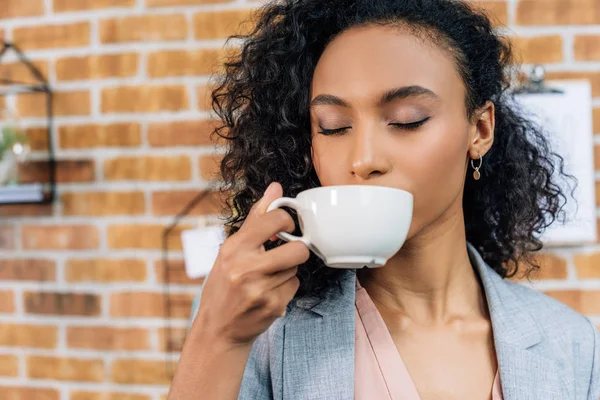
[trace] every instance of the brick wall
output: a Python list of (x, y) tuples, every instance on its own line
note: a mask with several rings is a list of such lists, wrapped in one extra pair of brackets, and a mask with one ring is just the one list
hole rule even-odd
[[(163, 276), (160, 248), (162, 230), (199, 189), (205, 187), (214, 174), (218, 151), (207, 138), (212, 126), (206, 94), (207, 78), (222, 55), (223, 40), (254, 6), (247, 1), (206, 0), (3, 0), (0, 9), (0, 32), (22, 47), (49, 79), (56, 92), (54, 144), (58, 154), (58, 201), (51, 207), (0, 206), (0, 398), (82, 400), (165, 399), (168, 388), (170, 368), (183, 339), (190, 302), (200, 282), (185, 279), (177, 234), (170, 243), (175, 259), (171, 271), (176, 283), (170, 287), (173, 338), (167, 344)], [(544, 63), (552, 77), (584, 77), (593, 81), (595, 132), (600, 134), (600, 10), (597, 0), (512, 0), (483, 2), (498, 21), (509, 26), (525, 63)], [(544, 266), (537, 287), (600, 322), (600, 245), (583, 248), (559, 249), (543, 257)], [(43, 97), (22, 96), (7, 100), (24, 119), (34, 150), (44, 150), (48, 145), (40, 131)], [(210, 222), (219, 206), (210, 198), (194, 209), (194, 217)], [(32, 180), (44, 172), (45, 163), (32, 163), (23, 173)], [(0, 67), (2, 75), (23, 77), (23, 69), (9, 63)], [(596, 137), (596, 167), (600, 171), (600, 135)], [(596, 189), (600, 201), (600, 181)]]

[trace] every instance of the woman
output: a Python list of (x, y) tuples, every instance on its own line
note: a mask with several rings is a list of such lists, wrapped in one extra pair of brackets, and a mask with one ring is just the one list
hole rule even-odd
[[(554, 179), (564, 177), (561, 158), (550, 151), (542, 130), (510, 107), (508, 68), (512, 63), (510, 43), (494, 32), (487, 17), (463, 2), (448, 0), (288, 0), (263, 6), (256, 27), (245, 39), (240, 56), (226, 64), (226, 73), (213, 94), (213, 107), (225, 124), (215, 131), (230, 142), (221, 166), (232, 212), (227, 222), (230, 232), (206, 281), (173, 381), (169, 399), (416, 399), (597, 400), (600, 396), (600, 337), (590, 320), (551, 298), (503, 278), (536, 268), (531, 255), (543, 246), (537, 237), (560, 213), (566, 197)], [(301, 242), (283, 243), (274, 236), (278, 231), (298, 232), (293, 219), (285, 210), (265, 211), (274, 199), (314, 187), (349, 184), (379, 185), (404, 189), (414, 194), (414, 217), (405, 244), (381, 269), (339, 270), (326, 267)]]

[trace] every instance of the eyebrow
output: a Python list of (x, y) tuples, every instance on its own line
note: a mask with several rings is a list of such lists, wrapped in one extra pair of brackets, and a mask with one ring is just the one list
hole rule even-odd
[[(386, 105), (397, 99), (404, 99), (414, 97), (419, 97), (423, 96), (428, 97), (439, 102), (440, 97), (432, 91), (424, 87), (416, 85), (406, 86), (389, 90), (384, 93), (377, 102), (377, 106), (381, 107)], [(331, 105), (340, 106), (346, 108), (350, 108), (349, 103), (336, 96), (328, 94), (320, 94), (313, 99), (310, 104), (310, 107), (321, 105)]]

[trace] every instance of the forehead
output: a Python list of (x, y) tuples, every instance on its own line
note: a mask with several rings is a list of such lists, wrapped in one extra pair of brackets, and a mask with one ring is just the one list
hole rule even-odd
[(443, 98), (453, 100), (464, 95), (464, 85), (455, 65), (455, 61), (450, 53), (427, 39), (418, 37), (406, 30), (388, 26), (368, 26), (348, 29), (335, 38), (325, 49), (316, 66), (311, 85), (311, 98), (322, 93), (333, 94), (352, 101), (373, 100), (383, 91), (393, 87), (420, 85), (433, 91)]

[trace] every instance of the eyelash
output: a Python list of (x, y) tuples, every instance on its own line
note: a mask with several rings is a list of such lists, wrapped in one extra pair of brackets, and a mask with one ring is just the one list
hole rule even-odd
[[(412, 123), (407, 124), (393, 123), (388, 124), (399, 129), (406, 130), (413, 130), (417, 129), (430, 119), (430, 116), (422, 120)], [(331, 136), (340, 135), (349, 128), (343, 128), (335, 129), (331, 130), (320, 127), (321, 131), (319, 133), (324, 135)]]

